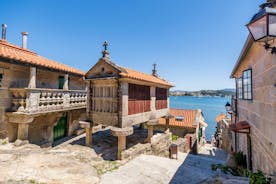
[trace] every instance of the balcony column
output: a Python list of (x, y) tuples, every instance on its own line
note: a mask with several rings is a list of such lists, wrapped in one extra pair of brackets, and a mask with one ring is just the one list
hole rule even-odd
[(65, 73), (64, 78), (63, 90), (69, 90), (69, 74), (66, 74)]
[(69, 108), (71, 104), (70, 103), (70, 94), (68, 90), (69, 90), (69, 74), (65, 74), (64, 76), (64, 80), (63, 89), (64, 90), (63, 93), (63, 107), (68, 108)]
[(30, 67), (30, 76), (29, 81), (28, 88), (36, 88), (36, 67)]
[(126, 136), (133, 134), (133, 127), (129, 127), (121, 128), (113, 127), (111, 128), (112, 134), (113, 136), (117, 136), (118, 138), (118, 149), (117, 156), (118, 160), (121, 160), (122, 158), (121, 154), (126, 148)]
[(153, 120), (149, 120), (147, 123), (148, 131), (148, 136), (146, 140), (147, 142), (151, 143), (151, 139), (153, 135), (153, 133), (154, 125), (158, 125), (159, 124), (159, 120), (157, 119), (151, 119)]

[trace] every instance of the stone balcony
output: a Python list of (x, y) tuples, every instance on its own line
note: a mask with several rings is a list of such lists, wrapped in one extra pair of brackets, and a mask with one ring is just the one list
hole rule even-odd
[(62, 111), (77, 109), (86, 108), (86, 100), (87, 95), (85, 90), (68, 90), (52, 89), (32, 88), (34, 89), (26, 88), (10, 88), (9, 90), (11, 98), (11, 105), (10, 110), (11, 112), (27, 114), (31, 114), (44, 113)]

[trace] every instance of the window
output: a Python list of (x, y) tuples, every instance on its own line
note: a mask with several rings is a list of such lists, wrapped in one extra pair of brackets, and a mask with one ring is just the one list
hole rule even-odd
[(243, 97), (242, 82), (242, 78), (238, 78), (237, 81), (237, 97), (238, 99), (242, 99)]
[(252, 98), (252, 70), (250, 69), (243, 71), (243, 77), (242, 75), (243, 83), (242, 81), (243, 89), (243, 99), (247, 100), (251, 100)]
[(0, 74), (0, 87), (3, 87), (3, 74)]

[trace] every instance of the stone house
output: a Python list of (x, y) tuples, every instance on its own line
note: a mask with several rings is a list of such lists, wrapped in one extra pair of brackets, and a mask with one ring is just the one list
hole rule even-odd
[(126, 142), (126, 136), (133, 134), (133, 126), (138, 124), (145, 123), (149, 126), (148, 131), (148, 141), (152, 136), (153, 129), (152, 126), (158, 124), (159, 118), (168, 115), (169, 107), (169, 101), (168, 92), (172, 84), (158, 77), (154, 67), (152, 75), (143, 73), (135, 70), (119, 66), (112, 62), (109, 57), (109, 53), (107, 50), (107, 44), (105, 41), (103, 55), (98, 61), (85, 75), (85, 80), (88, 92), (87, 111), (88, 116), (86, 122), (81, 122), (81, 125), (86, 128), (87, 145), (91, 144), (91, 131), (93, 127), (97, 125), (110, 126), (113, 135), (118, 137), (118, 157), (120, 158), (122, 150), (125, 150)]
[[(248, 168), (252, 168), (254, 171), (261, 170), (268, 174), (276, 174), (276, 92), (276, 55), (266, 51), (263, 45), (257, 42), (254, 42), (252, 35), (249, 35), (245, 43), (231, 74), (231, 78), (234, 78), (236, 83), (236, 98), (232, 98), (232, 123), (230, 126), (233, 132), (233, 142), (232, 144), (235, 151), (241, 151), (246, 155)], [(274, 41), (271, 46), (276, 46)]]
[(225, 150), (229, 153), (233, 151), (232, 138), (232, 131), (230, 129), (231, 119), (227, 117), (226, 116), (224, 113), (222, 113), (216, 117), (216, 121), (217, 123), (215, 135), (217, 134), (217, 137), (218, 135), (220, 141), (219, 142), (219, 148), (221, 148)]
[(85, 118), (86, 99), (85, 84), (83, 80), (84, 72), (43, 57), (32, 51), (27, 48), (27, 32), (22, 32), (22, 47), (9, 43), (6, 39), (6, 25), (2, 24), (2, 37), (0, 41), (0, 131), (0, 138), (8, 137), (9, 141), (15, 141), (16, 139), (27, 140), (32, 143), (40, 145), (50, 145), (57, 139), (72, 135), (73, 131), (78, 127), (78, 120), (82, 114)]
[[(204, 145), (205, 141), (205, 130), (208, 125), (205, 123), (204, 116), (201, 110), (200, 109), (196, 110), (178, 109), (169, 109), (170, 118), (162, 117), (159, 120), (159, 124), (153, 128), (157, 129), (155, 130), (160, 130), (164, 131), (168, 129), (172, 132), (173, 135), (176, 135), (181, 138), (186, 138), (190, 140), (187, 140), (190, 145), (188, 146), (190, 149), (195, 146), (191, 145), (196, 143), (195, 148), (196, 148), (195, 152), (200, 149), (201, 146)], [(195, 137), (195, 140), (191, 140), (192, 137)], [(195, 136), (190, 136), (193, 135)]]

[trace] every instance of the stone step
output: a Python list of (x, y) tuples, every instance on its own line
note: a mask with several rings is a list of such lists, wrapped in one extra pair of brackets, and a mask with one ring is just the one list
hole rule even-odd
[(76, 136), (83, 134), (85, 131), (85, 129), (84, 128), (80, 128), (76, 129), (73, 133), (73, 135), (77, 135)]

